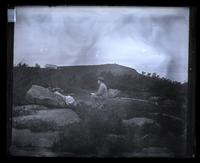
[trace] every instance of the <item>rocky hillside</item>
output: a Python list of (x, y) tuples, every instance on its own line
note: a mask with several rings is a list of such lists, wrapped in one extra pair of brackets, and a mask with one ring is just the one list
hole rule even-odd
[[(16, 155), (45, 156), (102, 157), (174, 157), (184, 156), (185, 151), (186, 135), (187, 87), (187, 83), (183, 84), (159, 77), (139, 74), (136, 70), (123, 66), (115, 64), (107, 64), (105, 65), (77, 66), (66, 66), (53, 69), (23, 66), (14, 67), (13, 72), (13, 105), (13, 122), (11, 154)], [(110, 97), (106, 102), (101, 105), (93, 103), (90, 97), (90, 93), (96, 91), (98, 87), (97, 80), (97, 76), (103, 76), (109, 89)], [(51, 92), (47, 87), (57, 88), (61, 89), (63, 95), (71, 95), (77, 103), (76, 107), (66, 104), (63, 99)]]
[[(10, 151), (12, 155), (23, 156), (49, 156), (84, 157), (178, 157), (184, 155), (186, 137), (185, 122), (184, 118), (181, 118), (172, 114), (164, 109), (162, 109), (160, 105), (152, 101), (146, 100), (123, 97), (116, 97), (110, 98), (101, 104), (94, 103), (88, 98), (83, 99), (82, 96), (76, 97), (76, 100), (78, 104), (75, 108), (67, 105), (64, 106), (61, 100), (53, 95), (49, 90), (40, 86), (32, 87), (32, 91), (28, 90), (25, 94), (26, 104), (18, 106), (14, 106), (13, 111), (12, 145)], [(35, 96), (37, 91), (40, 96)]]

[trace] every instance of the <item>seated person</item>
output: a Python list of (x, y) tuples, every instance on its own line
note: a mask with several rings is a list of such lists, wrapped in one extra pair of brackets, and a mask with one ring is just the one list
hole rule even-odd
[(108, 90), (106, 85), (104, 81), (104, 78), (103, 77), (99, 77), (97, 81), (98, 85), (99, 83), (99, 87), (97, 91), (98, 92), (92, 93), (91, 94), (91, 98), (96, 102), (100, 102), (105, 101), (108, 97)]

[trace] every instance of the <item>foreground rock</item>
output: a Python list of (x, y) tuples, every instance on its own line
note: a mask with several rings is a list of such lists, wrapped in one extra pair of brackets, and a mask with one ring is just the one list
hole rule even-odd
[(29, 129), (33, 131), (43, 131), (54, 130), (58, 130), (66, 126), (71, 125), (71, 124), (80, 122), (80, 119), (78, 115), (73, 111), (69, 109), (58, 109), (54, 108), (56, 109), (46, 110), (41, 110), (36, 113), (36, 114), (24, 116), (14, 117), (13, 120), (13, 126), (14, 128), (25, 129)]
[(14, 129), (13, 127), (12, 132), (12, 145), (20, 147), (43, 147), (48, 148), (52, 147), (55, 142), (59, 140), (59, 133), (57, 131), (51, 132), (53, 131), (46, 132), (34, 133), (27, 129)]
[(32, 85), (32, 87), (27, 91), (26, 95), (26, 99), (28, 103), (35, 104), (43, 105), (47, 106), (56, 107), (66, 107), (66, 104), (62, 97), (61, 97), (58, 95), (50, 91), (49, 90), (49, 89), (36, 85)]
[(17, 106), (13, 107), (13, 110), (12, 115), (15, 116), (21, 116), (28, 115), (37, 114), (35, 113), (39, 110), (47, 110), (48, 108), (42, 105), (24, 105), (20, 106)]

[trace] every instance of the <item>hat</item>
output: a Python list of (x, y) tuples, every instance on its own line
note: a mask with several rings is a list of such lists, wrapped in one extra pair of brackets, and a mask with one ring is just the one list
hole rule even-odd
[(102, 81), (103, 82), (104, 82), (104, 78), (102, 77), (98, 77), (98, 80)]

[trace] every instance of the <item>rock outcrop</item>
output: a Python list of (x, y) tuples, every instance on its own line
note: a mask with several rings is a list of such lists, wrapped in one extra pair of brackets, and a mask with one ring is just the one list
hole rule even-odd
[[(152, 102), (147, 100), (123, 97), (117, 97), (117, 90), (112, 90), (111, 93), (113, 98), (109, 98), (99, 105), (87, 104), (87, 99), (80, 102), (78, 97), (79, 105), (73, 108), (66, 107), (65, 101), (59, 96), (45, 88), (35, 85), (33, 85), (26, 94), (26, 97), (30, 104), (31, 105), (15, 106), (13, 109), (13, 119), (12, 142), (13, 147), (18, 147), (14, 151), (16, 155), (20, 155), (20, 150), (25, 150), (21, 153), (27, 152), (25, 148), (43, 149), (47, 148), (57, 152), (65, 152), (70, 153), (70, 156), (80, 156), (111, 157), (171, 157), (173, 154), (171, 146), (165, 143), (171, 141), (176, 142), (176, 136), (174, 133), (177, 128), (170, 127), (171, 131), (166, 128), (169, 126), (166, 122), (170, 121), (173, 126), (175, 122), (181, 127), (183, 125), (183, 121), (181, 118), (161, 112), (160, 108)], [(166, 134), (160, 134), (166, 131), (170, 131), (172, 136), (170, 137)], [(45, 155), (45, 151), (39, 154)], [(34, 151), (31, 155), (35, 155)], [(181, 135), (181, 132), (176, 135)]]
[(26, 99), (28, 103), (32, 104), (36, 104), (48, 106), (53, 107), (66, 107), (66, 104), (62, 97), (52, 92), (47, 88), (42, 87), (37, 85), (32, 85), (32, 87), (27, 91), (26, 95)]
[(20, 129), (29, 129), (33, 131), (40, 131), (57, 130), (61, 128), (65, 127), (74, 123), (76, 123), (80, 122), (80, 119), (78, 115), (73, 111), (69, 109), (58, 109), (54, 108), (56, 109), (46, 110), (41, 110), (36, 112), (36, 114), (24, 116), (14, 117), (13, 120), (13, 127)]

